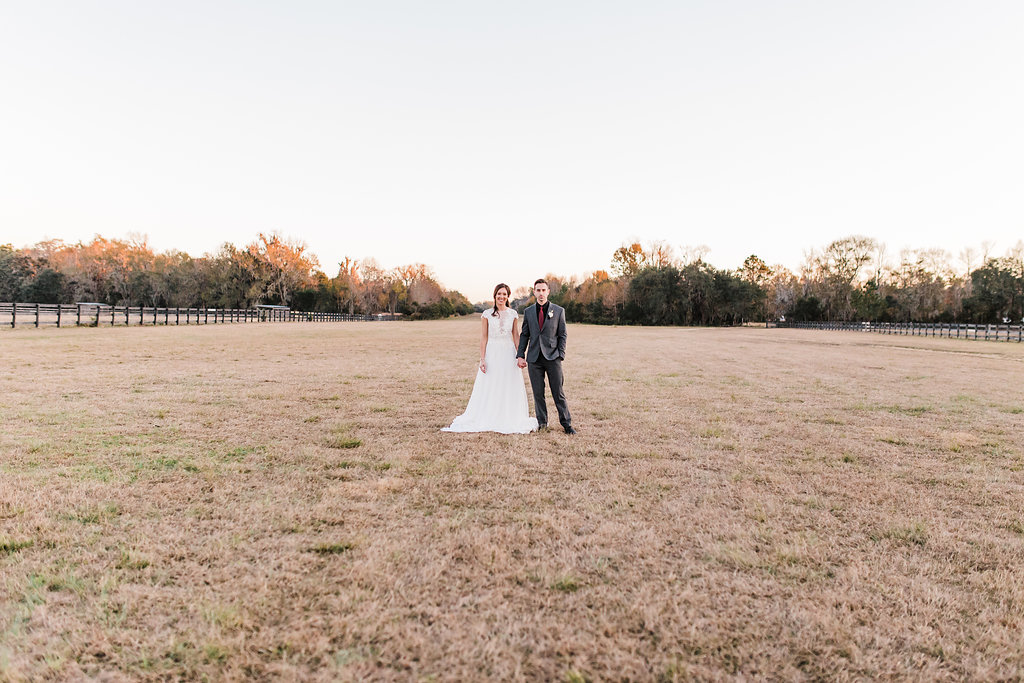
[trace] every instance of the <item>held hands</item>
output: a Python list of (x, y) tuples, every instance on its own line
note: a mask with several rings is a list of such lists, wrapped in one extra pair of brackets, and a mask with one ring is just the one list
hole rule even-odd
[(517, 361), (517, 367), (521, 369), (527, 367), (527, 361), (523, 358), (518, 358)]

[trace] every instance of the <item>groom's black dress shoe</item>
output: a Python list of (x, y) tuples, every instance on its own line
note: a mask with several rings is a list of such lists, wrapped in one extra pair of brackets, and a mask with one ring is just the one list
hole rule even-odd
[(565, 426), (564, 429), (565, 433), (569, 435), (573, 435), (577, 434), (576, 430), (571, 426)]

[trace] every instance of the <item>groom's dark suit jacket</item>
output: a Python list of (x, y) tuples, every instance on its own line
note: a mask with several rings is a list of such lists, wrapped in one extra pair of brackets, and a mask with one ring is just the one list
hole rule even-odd
[(529, 305), (524, 314), (524, 322), (517, 351), (517, 357), (525, 357), (528, 362), (536, 363), (542, 352), (544, 357), (549, 360), (564, 360), (567, 337), (565, 315), (564, 309), (549, 301), (548, 306), (548, 315), (545, 319), (542, 331), (539, 326), (537, 304)]

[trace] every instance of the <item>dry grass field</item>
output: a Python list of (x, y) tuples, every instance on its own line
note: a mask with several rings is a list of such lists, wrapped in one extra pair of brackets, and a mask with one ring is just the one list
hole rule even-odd
[(478, 321), (474, 318), (447, 322), (302, 324), (2, 331), (0, 339), (0, 680), (356, 679), (394, 680), (653, 680), (788, 679), (1021, 680), (1024, 669), (1024, 345), (794, 330), (613, 328), (571, 325), (565, 384), (579, 434), (467, 435), (438, 432), (466, 405), (475, 369)]

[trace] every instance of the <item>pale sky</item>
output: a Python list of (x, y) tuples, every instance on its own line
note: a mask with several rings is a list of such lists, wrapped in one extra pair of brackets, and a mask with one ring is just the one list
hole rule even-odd
[(444, 285), (482, 301), (499, 280), (518, 288), (549, 272), (571, 276), (608, 268), (612, 251), (631, 238), (711, 247), (706, 260), (721, 268), (737, 268), (749, 253), (795, 268), (807, 250), (855, 233), (879, 238), (893, 254), (903, 247), (942, 247), (953, 253), (989, 240), (999, 254), (1024, 237), (1024, 3), (1018, 0), (696, 1), (397, 1), (0, 1), (0, 242), (22, 247), (50, 237), (70, 242), (143, 233), (157, 250), (179, 249), (198, 256), (228, 242), (244, 246), (262, 230), (305, 241), (329, 276), (343, 257), (374, 257), (385, 267), (424, 261)]

